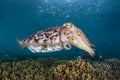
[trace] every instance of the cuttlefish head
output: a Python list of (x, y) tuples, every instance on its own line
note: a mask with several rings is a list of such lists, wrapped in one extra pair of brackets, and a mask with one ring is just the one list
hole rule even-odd
[(69, 34), (72, 32), (71, 29), (73, 26), (73, 24), (68, 22), (62, 25), (63, 29), (61, 32), (61, 39), (63, 43), (65, 43), (69, 41), (68, 38), (68, 37), (73, 34)]
[(64, 29), (63, 30), (61, 33), (62, 38), (61, 36), (63, 42), (67, 42), (81, 49), (87, 51), (92, 57), (94, 55), (94, 51), (91, 47), (91, 45), (89, 41), (85, 35), (82, 31), (83, 30), (81, 30), (77, 27), (71, 23), (67, 23), (63, 24)]

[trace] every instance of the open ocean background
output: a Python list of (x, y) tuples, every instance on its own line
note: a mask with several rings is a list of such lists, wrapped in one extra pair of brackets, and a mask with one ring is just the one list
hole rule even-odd
[[(29, 55), (33, 55), (29, 50), (25, 49), (24, 50), (20, 48), (16, 41), (16, 38), (23, 39), (37, 31), (52, 27), (61, 25), (66, 22), (71, 22), (81, 29), (83, 30), (83, 31), (92, 43), (95, 44), (95, 50), (101, 53), (102, 56), (108, 58), (119, 58), (120, 56), (120, 0), (0, 0), (0, 54), (7, 56), (17, 56), (17, 55), (21, 57), (25, 56), (29, 57)], [(54, 57), (60, 57), (64, 55), (64, 57), (68, 58), (69, 57), (79, 56), (82, 51), (82, 50), (75, 48), (77, 47), (72, 47), (72, 49), (68, 51), (63, 50), (63, 51), (53, 53), (37, 54), (36, 55), (41, 57), (45, 56)], [(5, 57), (5, 58), (1, 56), (0, 59), (4, 58), (4, 59), (8, 57)]]

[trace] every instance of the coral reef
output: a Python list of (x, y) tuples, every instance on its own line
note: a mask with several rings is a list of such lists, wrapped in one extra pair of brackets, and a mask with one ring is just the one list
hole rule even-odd
[(0, 64), (0, 80), (119, 80), (120, 78), (120, 60), (115, 59), (111, 59), (100, 62), (101, 61), (86, 61), (81, 59), (73, 60), (67, 61), (69, 60), (62, 60), (50, 58), (46, 59), (44, 59), (28, 60), (20, 61), (4, 62)]
[(19, 62), (10, 62), (1, 64), (1, 76), (2, 80), (41, 80), (39, 79), (44, 80), (43, 73), (44, 75), (43, 71), (44, 73), (44, 68), (42, 66), (39, 62), (29, 61), (23, 61)]
[(120, 60), (116, 59), (107, 59), (107, 60), (100, 62), (95, 61), (97, 62), (91, 62), (93, 63), (93, 67), (98, 68), (99, 68), (99, 70), (103, 71), (103, 70), (107, 72), (108, 72), (111, 77), (111, 80), (119, 80), (120, 78)]
[(97, 68), (92, 67), (92, 65), (91, 64), (80, 59), (78, 60), (70, 61), (68, 62), (70, 63), (66, 64), (59, 65), (55, 68), (54, 69), (51, 73), (52, 73), (51, 76), (52, 80), (109, 80), (109, 76), (110, 76), (107, 72), (103, 71), (102, 71)]

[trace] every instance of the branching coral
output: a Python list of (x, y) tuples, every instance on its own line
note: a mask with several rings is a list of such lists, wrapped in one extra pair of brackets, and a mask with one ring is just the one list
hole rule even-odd
[(80, 59), (81, 60), (69, 61), (69, 63), (67, 64), (60, 65), (55, 68), (54, 69), (52, 72), (51, 78), (54, 80), (54, 79), (57, 80), (64, 80), (62, 79), (67, 80), (107, 80), (108, 76), (107, 75), (106, 77), (107, 73), (103, 71), (98, 70), (100, 69), (94, 68), (93, 68), (91, 64)]
[(103, 62), (94, 61), (90, 62), (89, 61), (85, 61), (81, 59), (66, 61), (55, 59), (49, 58), (51, 59), (46, 59), (42, 61), (38, 59), (39, 60), (29, 60), (21, 61), (5, 62), (0, 64), (0, 80), (118, 80), (120, 79), (119, 74), (120, 76), (120, 60), (107, 60)]
[(96, 68), (99, 68), (99, 70), (103, 71), (103, 70), (109, 73), (110, 77), (109, 75), (110, 80), (114, 80), (112, 79), (117, 80), (119, 80), (120, 78), (120, 60), (116, 59), (107, 59), (109, 60), (105, 60), (104, 62), (93, 62), (93, 66)]
[(1, 78), (4, 80), (33, 80), (31, 79), (35, 80), (39, 80), (42, 79), (42, 80), (45, 78), (41, 75), (44, 74), (41, 72), (45, 72), (42, 70), (44, 70), (42, 66), (39, 62), (27, 61), (22, 61), (20, 62), (10, 62), (2, 64), (1, 65), (1, 69), (2, 73), (1, 74)]

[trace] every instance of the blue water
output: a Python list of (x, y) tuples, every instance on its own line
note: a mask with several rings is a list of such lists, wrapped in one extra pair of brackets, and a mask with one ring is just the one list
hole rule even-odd
[[(24, 56), (23, 54), (31, 54), (31, 52), (25, 49), (26, 50), (21, 49), (16, 42), (16, 38), (22, 39), (28, 36), (37, 31), (52, 27), (59, 25), (61, 25), (66, 22), (71, 22), (81, 29), (83, 30), (83, 31), (87, 36), (94, 45), (95, 43), (95, 49), (102, 54), (102, 56), (113, 58), (114, 57), (120, 57), (120, 1), (118, 0), (0, 0), (0, 51), (1, 53), (5, 52), (11, 54), (21, 55)], [(77, 54), (74, 46), (70, 51), (64, 51), (57, 52), (57, 53), (57, 57), (62, 55), (58, 55), (59, 54), (70, 56), (72, 57), (77, 55), (78, 56), (83, 51), (78, 49)], [(53, 54), (49, 54), (52, 56), (56, 55), (54, 52)], [(44, 54), (41, 55), (44, 56)]]

